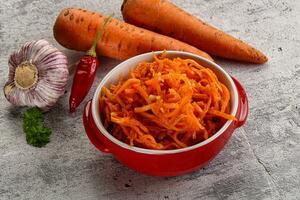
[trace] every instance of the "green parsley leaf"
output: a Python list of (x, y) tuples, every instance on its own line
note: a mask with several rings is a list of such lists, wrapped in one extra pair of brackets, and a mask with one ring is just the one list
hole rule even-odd
[(33, 146), (38, 147), (42, 147), (46, 145), (50, 140), (50, 136), (52, 132), (50, 128), (47, 127), (43, 124), (44, 120), (44, 114), (39, 108), (35, 107), (29, 109), (24, 113), (23, 118), (23, 131), (24, 131), (26, 135), (26, 139), (27, 143)]

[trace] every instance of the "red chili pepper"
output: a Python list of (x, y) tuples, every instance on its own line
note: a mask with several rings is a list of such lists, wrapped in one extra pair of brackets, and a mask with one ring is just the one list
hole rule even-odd
[(72, 88), (70, 97), (69, 102), (70, 112), (74, 112), (75, 110), (87, 95), (93, 83), (99, 63), (96, 52), (96, 47), (102, 35), (105, 28), (113, 14), (112, 14), (105, 20), (103, 25), (102, 26), (99, 30), (90, 50), (87, 51), (86, 55), (81, 58), (77, 66), (77, 68), (74, 76)]

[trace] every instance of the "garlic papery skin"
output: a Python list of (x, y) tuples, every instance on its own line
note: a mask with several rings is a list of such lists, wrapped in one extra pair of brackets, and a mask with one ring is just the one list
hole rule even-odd
[(34, 107), (36, 106), (44, 110), (49, 110), (65, 92), (69, 74), (67, 64), (68, 64), (66, 56), (56, 48), (43, 39), (36, 41), (28, 42), (21, 47), (19, 51), (13, 52), (9, 59), (9, 71), (8, 80), (4, 87), (4, 92), (6, 99), (14, 105), (19, 106), (25, 106)]

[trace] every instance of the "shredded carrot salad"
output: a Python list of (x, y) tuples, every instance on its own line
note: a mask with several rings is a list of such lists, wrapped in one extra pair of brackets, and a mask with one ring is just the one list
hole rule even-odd
[(105, 128), (116, 138), (130, 145), (143, 148), (160, 150), (169, 149), (178, 149), (193, 145), (205, 140), (215, 134), (224, 124), (228, 120), (235, 120), (235, 117), (229, 114), (230, 110), (230, 93), (227, 87), (219, 81), (214, 72), (207, 68), (203, 67), (193, 60), (177, 58), (173, 59), (168, 59), (163, 54), (159, 56), (154, 56), (154, 62), (142, 62), (130, 73), (128, 79), (124, 80), (120, 77), (118, 83), (110, 86), (110, 88), (103, 87), (100, 99), (101, 118)]

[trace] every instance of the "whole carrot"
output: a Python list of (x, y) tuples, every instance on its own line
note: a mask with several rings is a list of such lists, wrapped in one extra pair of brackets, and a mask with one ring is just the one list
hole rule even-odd
[[(208, 54), (190, 45), (172, 38), (137, 27), (115, 19), (111, 19), (111, 21), (106, 28), (100, 42), (96, 47), (96, 52), (101, 55), (117, 59), (123, 60), (139, 54), (159, 50), (170, 50), (187, 51), (199, 55), (208, 59), (213, 60)], [(80, 51), (87, 51), (90, 47), (98, 29), (103, 24), (106, 17), (101, 14), (77, 8), (67, 8), (62, 11), (57, 18), (53, 30), (55, 39), (62, 45), (67, 48)]]
[(238, 39), (235, 38), (208, 24), (177, 7), (168, 0), (125, 0), (121, 8), (124, 20), (129, 23), (178, 39), (194, 46), (213, 55), (234, 60), (256, 63), (265, 63), (268, 59), (263, 53), (251, 46)]
[(99, 66), (99, 62), (97, 58), (96, 50), (96, 46), (98, 43), (103, 34), (103, 32), (106, 26), (113, 15), (112, 13), (112, 15), (105, 19), (105, 20), (101, 28), (100, 28), (94, 41), (91, 48), (88, 50), (85, 56), (81, 58), (77, 66), (73, 81), (73, 83), (70, 97), (69, 102), (70, 112), (74, 112), (75, 110), (83, 100), (88, 93), (93, 83), (95, 77), (96, 71), (97, 70)]

